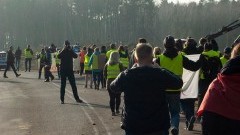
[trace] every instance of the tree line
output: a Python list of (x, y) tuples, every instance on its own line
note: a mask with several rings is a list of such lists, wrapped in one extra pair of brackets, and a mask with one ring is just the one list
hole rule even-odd
[[(168, 0), (161, 0), (159, 4), (152, 0), (0, 0), (0, 42), (1, 48), (8, 47), (9, 45), (25, 47), (28, 43), (35, 48), (39, 48), (44, 45), (49, 45), (53, 43), (61, 48), (64, 40), (68, 39), (73, 44), (78, 43), (81, 45), (95, 44), (100, 45), (106, 45), (113, 43), (128, 45), (134, 45), (136, 41), (139, 37), (144, 37), (155, 46), (162, 46), (162, 41), (166, 35), (172, 35), (176, 38), (184, 38), (191, 36), (197, 40), (206, 35), (215, 32), (223, 26), (228, 24), (240, 17), (240, 0), (221, 0), (217, 2), (213, 0), (202, 0), (198, 3), (193, 2), (186, 4), (168, 2)], [(230, 45), (239, 34), (239, 28), (216, 39), (221, 49)]]

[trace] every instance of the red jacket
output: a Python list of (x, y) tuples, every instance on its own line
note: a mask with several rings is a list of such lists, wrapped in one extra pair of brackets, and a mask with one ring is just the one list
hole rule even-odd
[(202, 103), (197, 113), (199, 117), (200, 116), (201, 116), (204, 111), (207, 111), (219, 114), (230, 119), (236, 120), (240, 120), (240, 74), (234, 74), (228, 75), (218, 74), (218, 76), (210, 85)]

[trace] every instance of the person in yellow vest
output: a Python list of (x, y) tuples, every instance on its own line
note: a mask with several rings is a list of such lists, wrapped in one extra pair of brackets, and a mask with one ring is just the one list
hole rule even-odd
[(91, 67), (89, 67), (90, 58), (93, 52), (91, 48), (89, 47), (87, 50), (87, 52), (85, 56), (84, 62), (84, 66), (85, 78), (85, 84), (84, 88), (87, 88), (88, 86), (88, 81), (90, 78), (90, 88), (92, 88), (92, 71)]
[[(25, 73), (28, 69), (29, 73), (31, 70), (31, 63), (33, 56), (33, 52), (31, 48), (30, 49), (30, 45), (29, 44), (25, 50), (24, 49), (25, 61)], [(27, 64), (28, 62), (28, 66)]]
[(94, 50), (94, 52), (91, 56), (89, 62), (88, 67), (91, 67), (92, 71), (93, 80), (95, 88), (95, 90), (99, 90), (99, 86), (101, 79), (101, 69), (99, 68), (100, 62), (99, 58), (100, 54), (100, 51), (98, 47), (97, 46)]
[[(168, 36), (164, 39), (163, 43), (165, 48), (165, 51), (159, 57), (156, 61), (160, 66), (162, 68), (164, 68), (170, 71), (176, 75), (180, 77), (182, 76), (183, 72), (183, 68), (193, 71), (197, 71), (201, 66), (202, 64), (201, 55), (199, 60), (195, 62), (190, 60), (186, 57), (179, 53), (175, 46), (175, 41), (174, 37), (170, 36)], [(167, 102), (168, 102), (171, 119), (171, 133), (174, 135), (178, 135), (179, 130), (179, 126), (180, 116), (179, 117), (180, 109), (180, 94), (181, 90), (180, 89), (177, 89), (173, 90), (167, 90)]]
[(128, 69), (129, 63), (129, 57), (128, 53), (124, 50), (124, 46), (120, 45), (118, 49), (118, 50), (120, 57), (120, 61), (123, 65), (124, 69)]
[(46, 53), (44, 48), (42, 48), (41, 52), (37, 55), (37, 59), (40, 59), (39, 74), (38, 79), (42, 79), (41, 78), (42, 69), (43, 69), (45, 65)]
[(220, 59), (223, 67), (225, 65), (230, 58), (231, 54), (231, 48), (230, 47), (226, 47), (224, 50), (224, 54)]
[(61, 61), (58, 57), (58, 56), (60, 52), (60, 50), (56, 48), (56, 51), (54, 55), (56, 65), (58, 76), (59, 80), (60, 78), (60, 65)]
[(107, 51), (106, 56), (108, 60), (112, 52), (117, 52), (119, 50), (116, 49), (116, 45), (114, 44), (110, 44), (110, 49), (111, 50)]
[(110, 98), (110, 107), (112, 112), (112, 116), (116, 116), (115, 115), (120, 113), (119, 108), (121, 101), (121, 93), (115, 93), (111, 91), (110, 86), (111, 83), (124, 69), (123, 65), (120, 62), (120, 60), (119, 53), (114, 51), (115, 52), (112, 52), (109, 59), (104, 68), (104, 77), (107, 78), (107, 87), (106, 87), (108, 91)]
[(222, 68), (222, 65), (219, 57), (219, 53), (218, 52), (213, 50), (213, 46), (215, 46), (209, 42), (208, 42), (204, 44), (204, 51), (201, 53), (203, 54), (205, 58), (201, 69), (200, 71), (199, 88), (199, 93), (198, 106), (200, 106), (202, 101), (209, 86), (212, 81), (216, 78), (218, 73), (219, 73), (221, 68)]

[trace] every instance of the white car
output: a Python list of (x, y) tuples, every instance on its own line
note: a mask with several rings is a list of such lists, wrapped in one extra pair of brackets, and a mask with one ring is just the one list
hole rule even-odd
[(5, 69), (7, 65), (6, 61), (7, 63), (7, 53), (5, 51), (1, 51), (0, 54), (0, 70), (3, 69)]

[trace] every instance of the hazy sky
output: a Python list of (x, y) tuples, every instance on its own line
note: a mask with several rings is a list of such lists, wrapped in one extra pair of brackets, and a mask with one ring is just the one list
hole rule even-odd
[[(188, 3), (193, 1), (198, 2), (200, 1), (198, 0), (168, 0), (168, 2), (172, 2), (177, 3), (179, 1), (181, 3)], [(156, 2), (160, 2), (162, 0), (155, 0)]]

